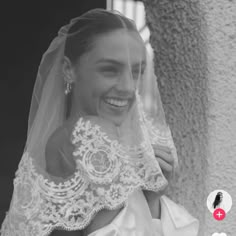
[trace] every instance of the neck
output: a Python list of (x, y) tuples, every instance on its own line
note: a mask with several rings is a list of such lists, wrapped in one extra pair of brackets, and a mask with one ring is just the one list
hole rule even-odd
[(70, 118), (75, 119), (73, 118), (78, 119), (81, 117), (85, 116), (86, 114), (81, 107), (80, 104), (76, 103), (77, 102), (72, 102), (71, 110), (70, 114)]

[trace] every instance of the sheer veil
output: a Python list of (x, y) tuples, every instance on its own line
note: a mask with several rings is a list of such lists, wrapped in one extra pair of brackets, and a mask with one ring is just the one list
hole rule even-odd
[[(62, 67), (66, 38), (81, 33), (78, 30), (72, 35), (67, 32), (73, 24), (77, 22), (97, 14), (107, 14), (106, 10), (96, 9), (91, 11), (90, 15), (86, 14), (74, 19), (67, 25), (62, 27), (57, 36), (51, 43), (48, 49), (43, 56), (39, 68), (33, 92), (28, 122), (28, 130), (25, 148), (14, 181), (14, 190), (10, 208), (3, 223), (1, 231), (1, 236), (14, 235), (28, 236), (37, 235), (41, 236), (48, 235), (55, 229), (76, 230), (84, 229), (91, 221), (96, 213), (103, 208), (114, 209), (126, 204), (127, 198), (135, 189), (140, 188), (158, 192), (166, 187), (167, 182), (155, 157), (152, 146), (156, 144), (167, 146), (172, 150), (175, 158), (175, 164), (177, 168), (177, 156), (170, 130), (166, 123), (152, 62), (147, 54), (147, 65), (144, 73), (139, 81), (139, 87), (136, 92), (136, 101), (128, 117), (118, 129), (121, 136), (116, 140), (114, 135), (110, 134), (102, 117), (81, 117), (75, 125), (71, 138), (72, 142), (76, 147), (73, 154), (76, 158), (76, 172), (71, 176), (65, 178), (53, 176), (46, 171), (45, 152), (45, 147), (50, 136), (66, 122), (67, 96), (64, 92), (65, 88), (65, 82)], [(143, 102), (144, 98), (151, 92), (145, 90), (143, 85), (147, 79), (152, 80), (154, 85), (152, 93), (152, 97), (155, 109), (148, 109)], [(121, 14), (117, 12), (108, 13), (115, 15), (122, 21)], [(118, 192), (114, 198), (114, 191)], [(126, 136), (130, 137), (127, 142)]]

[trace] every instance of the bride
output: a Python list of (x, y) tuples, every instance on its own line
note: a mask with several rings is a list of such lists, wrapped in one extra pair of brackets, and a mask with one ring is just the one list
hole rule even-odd
[(1, 236), (43, 236), (50, 235), (129, 236), (196, 236), (198, 231), (198, 221), (194, 218), (181, 206), (175, 203), (163, 194), (177, 165), (177, 155), (170, 131), (166, 124), (157, 85), (154, 89), (154, 101), (155, 108), (148, 112), (143, 105), (144, 92), (142, 86), (148, 78), (156, 80), (145, 46), (133, 22), (119, 13), (98, 9), (94, 9), (75, 19), (61, 29), (42, 58), (34, 88), (29, 116), (28, 133), (25, 149), (14, 180), (14, 191), (10, 208), (3, 223), (1, 231)]

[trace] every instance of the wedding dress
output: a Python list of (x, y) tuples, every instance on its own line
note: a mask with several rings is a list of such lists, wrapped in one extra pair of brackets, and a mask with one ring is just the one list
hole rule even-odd
[(184, 208), (179, 205), (175, 203), (166, 196), (162, 196), (160, 200), (161, 204), (161, 219), (153, 219), (150, 213), (148, 205), (142, 191), (137, 190), (129, 197), (127, 207), (124, 208), (110, 224), (90, 234), (89, 236), (131, 236), (142, 236), (146, 235), (153, 236), (190, 236), (197, 235), (198, 231), (198, 221), (189, 214)]

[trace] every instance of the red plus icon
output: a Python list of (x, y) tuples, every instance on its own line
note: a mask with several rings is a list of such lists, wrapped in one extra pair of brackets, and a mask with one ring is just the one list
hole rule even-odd
[(213, 213), (214, 218), (219, 221), (220, 221), (224, 219), (226, 215), (224, 210), (220, 208), (217, 208)]

